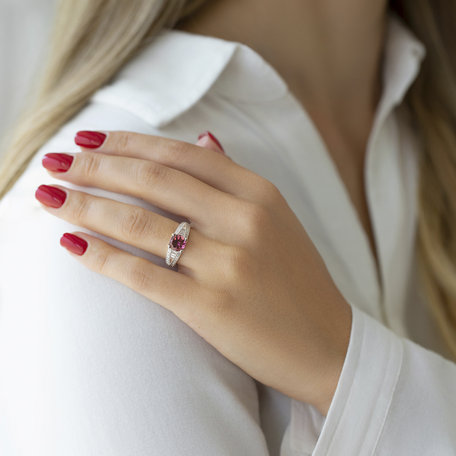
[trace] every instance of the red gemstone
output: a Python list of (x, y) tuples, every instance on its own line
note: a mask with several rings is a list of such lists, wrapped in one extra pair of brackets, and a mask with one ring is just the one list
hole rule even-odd
[(181, 235), (174, 235), (171, 239), (169, 245), (172, 249), (176, 251), (180, 251), (184, 249), (186, 245), (186, 241), (185, 238)]

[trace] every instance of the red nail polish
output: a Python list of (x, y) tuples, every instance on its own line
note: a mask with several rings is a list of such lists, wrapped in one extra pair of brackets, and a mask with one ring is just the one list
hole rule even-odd
[(44, 155), (42, 162), (43, 167), (44, 167), (50, 171), (55, 172), (66, 172), (70, 167), (73, 161), (73, 156), (67, 154), (59, 153), (49, 153)]
[(49, 207), (58, 208), (62, 206), (65, 201), (67, 193), (56, 187), (45, 185), (40, 185), (37, 189), (35, 193), (35, 197), (43, 204)]
[(77, 236), (70, 233), (64, 233), (60, 240), (60, 245), (64, 247), (71, 252), (79, 255), (83, 255), (88, 247), (88, 242), (83, 239)]
[(202, 138), (204, 136), (209, 136), (218, 146), (223, 152), (225, 152), (222, 146), (219, 141), (211, 132), (207, 131), (205, 131), (199, 135), (198, 140)]
[(74, 139), (75, 143), (79, 146), (87, 148), (97, 148), (101, 146), (106, 138), (106, 134), (100, 132), (94, 131), (78, 131)]

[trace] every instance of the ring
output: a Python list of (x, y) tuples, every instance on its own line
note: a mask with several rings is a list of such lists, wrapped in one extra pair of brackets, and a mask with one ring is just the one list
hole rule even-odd
[(188, 222), (181, 222), (172, 235), (168, 244), (168, 248), (166, 257), (166, 261), (167, 265), (173, 267), (175, 266), (187, 244), (191, 226)]

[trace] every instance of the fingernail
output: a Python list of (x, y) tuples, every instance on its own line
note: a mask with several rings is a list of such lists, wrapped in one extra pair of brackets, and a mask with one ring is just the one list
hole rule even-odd
[(217, 145), (222, 151), (222, 152), (226, 153), (225, 152), (221, 144), (217, 138), (210, 132), (209, 131), (205, 131), (198, 136), (198, 140), (205, 136), (209, 136)]
[(94, 131), (78, 131), (74, 139), (75, 143), (79, 146), (87, 148), (97, 148), (101, 146), (106, 138), (106, 134), (100, 132)]
[(83, 255), (88, 247), (88, 242), (83, 239), (73, 234), (69, 233), (64, 233), (60, 239), (60, 245), (64, 247), (71, 252), (78, 255)]
[(62, 206), (65, 201), (67, 193), (56, 187), (45, 185), (40, 185), (37, 189), (35, 193), (35, 198), (43, 204), (49, 207), (58, 208)]
[(42, 165), (48, 170), (54, 172), (66, 172), (70, 167), (73, 161), (73, 156), (67, 154), (59, 153), (49, 153), (45, 154), (42, 160)]

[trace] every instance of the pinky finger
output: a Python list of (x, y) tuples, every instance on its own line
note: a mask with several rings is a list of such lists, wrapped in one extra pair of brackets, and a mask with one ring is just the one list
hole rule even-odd
[(60, 244), (68, 250), (77, 260), (90, 269), (113, 279), (123, 284), (174, 313), (178, 316), (183, 315), (189, 311), (188, 307), (191, 306), (190, 297), (195, 296), (197, 284), (192, 278), (174, 270), (159, 266), (143, 258), (136, 256), (117, 248), (102, 240), (83, 232), (65, 233), (60, 240)]

